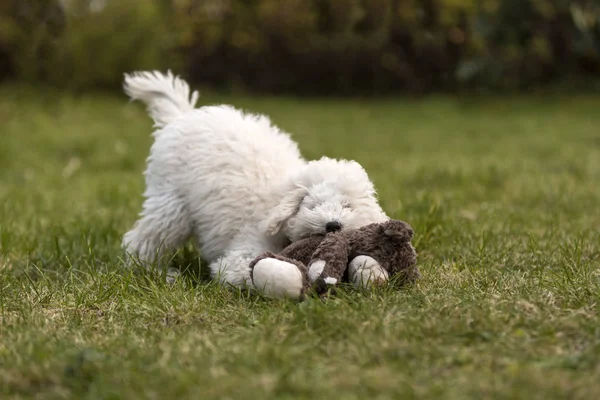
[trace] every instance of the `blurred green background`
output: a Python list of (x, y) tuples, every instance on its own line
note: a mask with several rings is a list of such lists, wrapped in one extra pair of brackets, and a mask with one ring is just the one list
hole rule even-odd
[(465, 90), (509, 91), (561, 86), (588, 90), (600, 87), (600, 3), (595, 0), (212, 0), (1, 0), (0, 5), (0, 79), (39, 82), (75, 89), (116, 88), (121, 84), (123, 72), (142, 69), (170, 69), (195, 83), (226, 90), (247, 90), (276, 93), (309, 94), (351, 94), (422, 93)]

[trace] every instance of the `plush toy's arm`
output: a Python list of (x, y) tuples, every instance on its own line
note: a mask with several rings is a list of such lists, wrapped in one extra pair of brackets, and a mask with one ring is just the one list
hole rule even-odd
[(347, 240), (343, 236), (333, 233), (329, 233), (321, 242), (313, 254), (309, 266), (309, 278), (313, 288), (320, 294), (326, 292), (329, 286), (337, 284), (342, 278), (347, 267), (348, 260), (349, 244)]

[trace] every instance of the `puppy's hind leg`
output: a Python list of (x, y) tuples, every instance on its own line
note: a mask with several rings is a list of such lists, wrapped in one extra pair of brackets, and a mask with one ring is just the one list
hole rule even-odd
[(186, 210), (185, 203), (175, 195), (150, 196), (144, 203), (141, 217), (135, 224), (131, 230), (124, 235), (122, 245), (129, 257), (138, 258), (144, 265), (149, 266), (156, 262), (160, 263), (160, 259), (164, 254), (181, 246), (188, 240), (192, 232), (192, 225)]

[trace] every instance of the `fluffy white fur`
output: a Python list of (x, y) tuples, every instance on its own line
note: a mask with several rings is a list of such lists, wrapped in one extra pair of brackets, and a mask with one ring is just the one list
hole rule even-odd
[(254, 257), (265, 251), (279, 252), (289, 242), (324, 230), (327, 222), (338, 221), (345, 230), (388, 219), (378, 203), (373, 185), (365, 171), (357, 162), (325, 158), (308, 162), (302, 158), (295, 142), (285, 133), (272, 124), (267, 117), (243, 112), (227, 105), (195, 107), (199, 93), (191, 93), (187, 83), (169, 73), (165, 75), (158, 72), (142, 72), (125, 76), (124, 89), (131, 98), (143, 101), (155, 123), (154, 142), (147, 160), (145, 200), (140, 218), (131, 230), (124, 235), (123, 244), (128, 253), (145, 262), (153, 262), (166, 253), (176, 249), (193, 236), (203, 258), (210, 262), (211, 276), (234, 286), (251, 285), (248, 264)]

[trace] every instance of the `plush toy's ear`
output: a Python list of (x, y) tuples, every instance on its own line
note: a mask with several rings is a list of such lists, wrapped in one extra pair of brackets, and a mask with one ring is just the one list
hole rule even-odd
[(267, 235), (274, 235), (279, 232), (284, 222), (298, 211), (299, 207), (307, 192), (306, 188), (297, 188), (288, 192), (274, 210), (267, 222), (266, 231)]
[(409, 241), (413, 236), (413, 230), (408, 224), (401, 221), (393, 221), (396, 223), (390, 224), (386, 227), (384, 233), (385, 235), (393, 238), (399, 240), (405, 241)]

